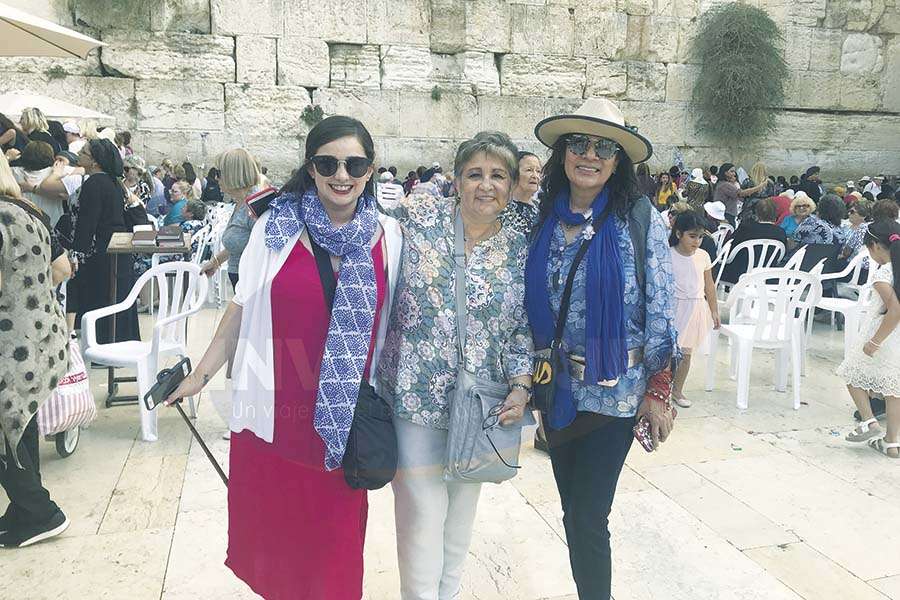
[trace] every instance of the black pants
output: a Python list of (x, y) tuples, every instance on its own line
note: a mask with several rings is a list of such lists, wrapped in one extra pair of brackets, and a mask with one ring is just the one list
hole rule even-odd
[(39, 439), (36, 418), (32, 418), (25, 430), (18, 447), (18, 459), (23, 468), (18, 468), (12, 459), (11, 450), (7, 440), (6, 445), (6, 461), (0, 460), (0, 483), (11, 501), (5, 515), (13, 522), (14, 526), (30, 526), (42, 524), (51, 518), (59, 508), (50, 498), (49, 492), (42, 486), (39, 459)]
[(592, 413), (579, 412), (574, 422), (564, 429), (548, 432), (551, 462), (564, 513), (563, 519), (569, 551), (571, 567), (578, 592), (579, 600), (609, 600), (611, 593), (611, 554), (608, 521), (619, 476), (633, 439), (634, 418), (614, 418)]
[(236, 289), (236, 286), (238, 282), (239, 276), (237, 273), (233, 273), (229, 272), (228, 275), (230, 281), (232, 285), (233, 291)]

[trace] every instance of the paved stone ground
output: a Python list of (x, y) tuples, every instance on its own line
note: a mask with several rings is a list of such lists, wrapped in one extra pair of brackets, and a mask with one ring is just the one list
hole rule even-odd
[[(717, 391), (702, 392), (704, 361), (698, 361), (686, 387), (696, 406), (681, 411), (675, 433), (661, 452), (649, 455), (634, 445), (621, 479), (611, 522), (614, 552), (614, 595), (617, 600), (900, 600), (900, 464), (842, 441), (850, 425), (850, 401), (833, 371), (841, 355), (841, 335), (817, 324), (803, 387), (804, 406), (793, 412), (789, 395), (772, 391), (772, 355), (755, 356), (749, 411), (735, 409), (735, 384), (725, 376), (725, 349), (719, 350)], [(167, 600), (252, 598), (256, 596), (223, 566), (226, 537), (226, 490), (174, 410), (160, 417), (160, 441), (152, 445), (137, 440), (138, 420), (136, 407), (103, 408), (71, 458), (60, 459), (49, 442), (41, 446), (45, 484), (73, 522), (61, 538), (27, 549), (0, 551), (4, 588), (25, 599), (88, 598)], [(506, 484), (485, 486), (464, 579), (464, 600), (575, 600), (558, 503), (548, 458), (527, 446), (523, 451), (521, 475)], [(390, 488), (371, 494), (366, 553), (365, 600), (399, 598)], [(217, 409), (218, 395), (203, 394), (196, 424), (224, 465), (229, 443), (220, 438), (225, 427)], [(220, 313), (209, 308), (190, 323), (194, 359), (199, 359)], [(105, 371), (90, 372), (98, 404), (105, 398)], [(222, 389), (221, 375), (211, 387)], [(0, 491), (0, 508), (8, 502)]]

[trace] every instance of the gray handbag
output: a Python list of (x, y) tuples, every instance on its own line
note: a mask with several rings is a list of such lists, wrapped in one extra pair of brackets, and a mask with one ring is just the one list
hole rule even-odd
[(474, 483), (490, 482), (499, 483), (515, 476), (517, 472), (522, 426), (535, 424), (533, 416), (527, 409), (523, 418), (513, 425), (501, 426), (497, 415), (510, 390), (509, 385), (479, 377), (466, 369), (464, 353), (467, 321), (464, 231), (461, 217), (458, 210), (455, 219), (455, 252), (454, 250), (458, 364), (456, 387), (449, 392), (450, 403), (447, 459), (443, 475), (444, 480)]

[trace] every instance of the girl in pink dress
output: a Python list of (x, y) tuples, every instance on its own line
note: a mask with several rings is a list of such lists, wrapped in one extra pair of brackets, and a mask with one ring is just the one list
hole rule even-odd
[[(254, 225), (240, 262), (240, 278), (233, 298), (203, 359), (170, 399), (196, 394), (234, 352), (228, 496), (228, 547), (226, 565), (255, 592), (270, 600), (358, 600), (362, 597), (363, 553), (368, 509), (366, 491), (349, 487), (341, 467), (361, 382), (370, 377), (383, 344), (402, 241), (398, 222), (378, 214), (371, 182), (374, 153), (372, 138), (359, 120), (337, 116), (322, 120), (306, 137), (306, 162)], [(331, 308), (327, 305), (313, 250), (313, 243), (328, 253), (338, 281)]]
[(693, 212), (678, 214), (674, 222), (669, 241), (675, 286), (674, 295), (675, 326), (678, 332), (678, 343), (683, 353), (683, 358), (675, 372), (673, 398), (680, 407), (690, 407), (692, 402), (683, 395), (683, 387), (690, 368), (692, 351), (703, 345), (712, 329), (718, 329), (720, 323), (716, 296), (709, 255), (699, 249), (706, 231), (699, 217)]

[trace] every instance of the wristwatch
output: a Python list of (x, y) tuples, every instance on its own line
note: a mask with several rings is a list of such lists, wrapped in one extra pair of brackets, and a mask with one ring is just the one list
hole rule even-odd
[(517, 382), (510, 385), (511, 389), (517, 389), (515, 388), (521, 389), (526, 392), (528, 398), (530, 401), (533, 395), (533, 390), (530, 386)]

